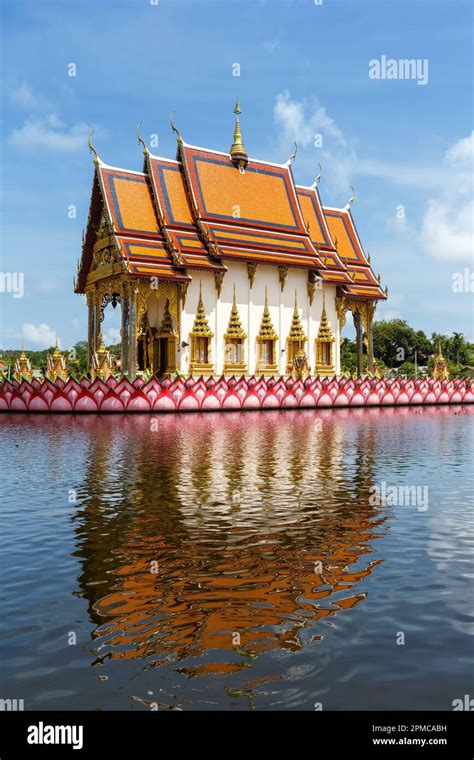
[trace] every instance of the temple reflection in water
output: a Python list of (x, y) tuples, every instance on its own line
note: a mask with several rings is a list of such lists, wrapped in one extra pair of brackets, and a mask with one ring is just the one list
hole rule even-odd
[(76, 516), (77, 556), (82, 560), (81, 594), (89, 600), (98, 662), (123, 658), (150, 658), (150, 664), (192, 658), (194, 664), (184, 670), (189, 673), (230, 672), (246, 667), (256, 654), (273, 649), (299, 650), (304, 644), (304, 630), (311, 632), (310, 640), (318, 640), (318, 621), (360, 603), (366, 596), (356, 587), (381, 560), (373, 557), (373, 542), (382, 531), (383, 515), (367, 503), (374, 462), (374, 424), (379, 411), (364, 411), (368, 424), (357, 427), (357, 439), (346, 439), (344, 422), (358, 416), (357, 409), (337, 414), (311, 411), (294, 416), (281, 411), (259, 416), (256, 426), (253, 414), (186, 416), (161, 416), (152, 432), (148, 416), (96, 420), (84, 417), (76, 422), (90, 434), (85, 480), (77, 493), (82, 505)]

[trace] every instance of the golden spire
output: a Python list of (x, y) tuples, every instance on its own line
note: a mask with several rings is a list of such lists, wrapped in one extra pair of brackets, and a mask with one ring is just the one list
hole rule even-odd
[(229, 152), (232, 159), (239, 167), (239, 169), (242, 173), (244, 168), (248, 163), (248, 155), (245, 147), (243, 143), (239, 116), (241, 112), (239, 101), (237, 99), (234, 111), (236, 115), (236, 119), (234, 133), (234, 140)]
[(208, 323), (206, 314), (202, 298), (202, 284), (200, 281), (200, 286), (198, 306), (195, 319), (193, 325), (192, 334), (197, 336), (212, 337), (213, 333), (211, 331)]
[(33, 376), (31, 369), (31, 364), (24, 350), (24, 346), (22, 342), (22, 351), (20, 357), (15, 362), (14, 371), (14, 375), (16, 379), (20, 382), (24, 378), (31, 382)]
[(297, 305), (297, 292), (295, 289), (295, 303), (292, 321), (290, 331), (289, 338), (292, 339), (302, 341), (306, 341), (306, 338), (301, 322)]
[(46, 374), (53, 382), (58, 376), (64, 380), (67, 379), (68, 374), (66, 362), (59, 348), (57, 335), (56, 337), (54, 350), (52, 354), (47, 353)]
[(99, 331), (98, 340), (98, 347), (97, 352), (98, 354), (102, 354), (106, 353), (106, 349), (103, 336), (102, 331)]
[(277, 335), (272, 324), (271, 317), (268, 305), (267, 292), (267, 286), (265, 289), (265, 301), (263, 314), (259, 332), (258, 337), (263, 340), (268, 339), (273, 340), (277, 338)]
[(234, 283), (233, 294), (233, 303), (230, 316), (226, 334), (225, 333), (225, 338), (236, 338), (245, 339), (246, 335), (242, 327), (236, 301), (235, 285)]
[(325, 294), (323, 290), (323, 305), (320, 324), (318, 332), (318, 340), (332, 341), (335, 339), (331, 332), (327, 318), (325, 303)]

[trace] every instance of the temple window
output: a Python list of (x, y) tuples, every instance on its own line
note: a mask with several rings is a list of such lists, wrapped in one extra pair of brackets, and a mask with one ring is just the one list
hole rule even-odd
[(196, 348), (195, 351), (195, 357), (197, 362), (207, 364), (209, 355), (209, 337), (199, 337), (198, 335), (195, 339)]
[(297, 363), (302, 372), (306, 372), (307, 361), (305, 351), (305, 344), (307, 339), (302, 326), (297, 305), (297, 296), (295, 291), (295, 303), (291, 327), (287, 342), (287, 358), (286, 373), (292, 375), (295, 363)]
[(331, 331), (327, 318), (325, 306), (325, 298), (323, 293), (323, 307), (320, 324), (316, 341), (316, 361), (315, 374), (332, 375), (335, 371), (333, 356), (333, 346), (335, 338)]
[(234, 284), (233, 302), (227, 330), (224, 337), (225, 341), (225, 351), (224, 372), (246, 372), (246, 367), (244, 355), (244, 344), (246, 335), (242, 327), (236, 301), (235, 286)]
[(189, 373), (202, 373), (211, 374), (214, 370), (211, 358), (211, 340), (213, 336), (209, 326), (202, 298), (202, 289), (200, 284), (198, 307), (192, 330), (190, 334), (191, 352), (191, 357), (189, 367)]
[(276, 342), (278, 338), (273, 326), (268, 305), (267, 292), (265, 288), (265, 303), (259, 333), (257, 337), (257, 364), (256, 369), (257, 373), (268, 374), (278, 372), (278, 367), (275, 360), (276, 354)]

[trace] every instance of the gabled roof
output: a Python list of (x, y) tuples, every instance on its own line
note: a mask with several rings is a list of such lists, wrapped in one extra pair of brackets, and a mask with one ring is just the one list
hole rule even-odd
[(118, 249), (122, 254), (124, 264), (132, 275), (183, 281), (191, 278), (193, 269), (226, 271), (225, 261), (231, 259), (279, 266), (304, 268), (341, 288), (341, 292), (358, 297), (385, 298), (362, 247), (349, 209), (323, 208), (317, 187), (295, 186), (289, 161), (283, 165), (251, 159), (240, 170), (229, 154), (186, 144), (178, 135), (177, 160), (154, 156), (144, 147), (144, 168), (142, 172), (130, 171), (106, 165), (96, 155), (96, 166), (88, 224), (76, 290), (82, 293), (91, 263), (96, 231), (103, 213), (107, 216)]
[(227, 223), (276, 231), (307, 235), (289, 168), (250, 159), (244, 173), (239, 172), (228, 154), (219, 153), (183, 144), (182, 150), (183, 162), (193, 198), (201, 219), (211, 222)]
[(159, 237), (159, 228), (154, 210), (153, 203), (146, 175), (142, 173), (121, 170), (99, 165), (98, 169), (106, 203), (114, 230), (120, 234), (131, 234), (149, 237)]
[(322, 207), (334, 244), (337, 248), (337, 252), (353, 282), (345, 292), (356, 297), (364, 296), (385, 300), (386, 296), (374, 275), (358, 234), (351, 212), (349, 208), (339, 209), (327, 207)]

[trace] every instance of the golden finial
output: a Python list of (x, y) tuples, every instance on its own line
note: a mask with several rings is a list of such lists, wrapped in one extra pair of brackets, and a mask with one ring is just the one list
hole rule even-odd
[(229, 152), (232, 160), (237, 164), (241, 173), (243, 173), (245, 167), (248, 163), (248, 155), (244, 145), (240, 125), (240, 121), (239, 116), (241, 112), (239, 101), (237, 99), (234, 111), (236, 118), (234, 133), (234, 140)]
[(385, 289), (385, 294), (387, 298), (388, 296), (388, 287), (386, 284)]
[(175, 111), (173, 111), (170, 116), (170, 123), (172, 131), (176, 134), (178, 143), (182, 145), (183, 141), (180, 133), (174, 124), (173, 120), (174, 112)]
[(91, 139), (94, 133), (94, 129), (93, 128), (88, 136), (88, 143), (90, 152), (94, 154), (94, 159), (93, 159), (95, 164), (98, 164), (100, 159), (96, 150), (92, 144)]
[(302, 326), (299, 314), (297, 303), (297, 291), (295, 288), (295, 303), (292, 321), (290, 328), (289, 338), (302, 341), (306, 341), (306, 337)]
[(146, 155), (150, 154), (149, 153), (148, 149), (139, 131), (142, 124), (141, 120), (137, 125), (137, 128), (136, 128), (138, 143), (142, 145), (143, 147), (143, 153)]
[(286, 165), (288, 168), (295, 159), (297, 154), (298, 148), (296, 141), (294, 143), (295, 149), (288, 159), (286, 163)]
[(322, 167), (320, 163), (318, 161), (319, 171), (319, 172), (315, 179), (310, 187), (311, 189), (315, 189), (319, 183), (321, 179), (322, 173)]
[(377, 275), (377, 279), (380, 285), (381, 281), (381, 275), (379, 272)]
[(369, 251), (367, 251), (367, 258), (369, 265), (371, 262), (371, 255)]

